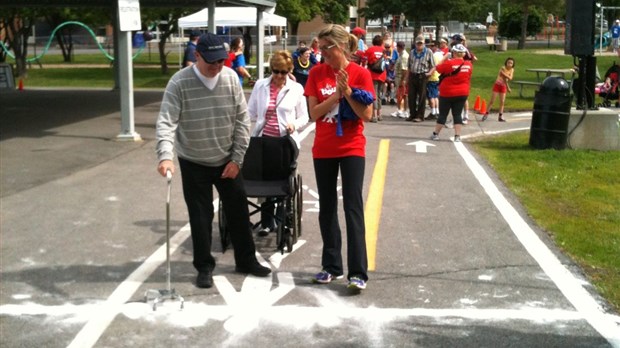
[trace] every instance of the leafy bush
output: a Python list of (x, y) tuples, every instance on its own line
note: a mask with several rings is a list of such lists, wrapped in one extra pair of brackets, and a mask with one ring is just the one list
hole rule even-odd
[[(499, 32), (501, 36), (513, 39), (520, 39), (521, 33), (523, 13), (517, 6), (503, 11), (501, 17), (499, 28)], [(537, 34), (543, 29), (545, 17), (535, 8), (531, 8), (529, 14), (527, 24), (527, 35), (532, 36)]]

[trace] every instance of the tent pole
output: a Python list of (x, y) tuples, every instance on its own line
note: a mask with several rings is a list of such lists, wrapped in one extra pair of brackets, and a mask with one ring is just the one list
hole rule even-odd
[(258, 79), (262, 79), (264, 76), (264, 67), (263, 69), (264, 61), (264, 46), (265, 42), (264, 25), (264, 9), (257, 6), (257, 63)]
[(213, 33), (211, 34), (216, 34), (215, 12), (216, 10), (216, 1), (214, 0), (209, 0), (208, 3), (208, 32)]

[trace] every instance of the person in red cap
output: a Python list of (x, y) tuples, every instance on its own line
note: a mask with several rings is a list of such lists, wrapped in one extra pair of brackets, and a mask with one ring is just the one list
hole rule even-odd
[(350, 32), (358, 38), (358, 51), (362, 51), (362, 52), (366, 51), (367, 47), (363, 38), (366, 33), (367, 32), (363, 29), (359, 27), (356, 27)]

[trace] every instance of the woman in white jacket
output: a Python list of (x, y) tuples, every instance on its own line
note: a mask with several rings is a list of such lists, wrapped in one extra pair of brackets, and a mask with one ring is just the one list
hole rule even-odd
[[(248, 113), (251, 120), (256, 122), (251, 136), (263, 136), (280, 137), (289, 134), (296, 142), (299, 148), (300, 142), (298, 130), (306, 124), (309, 119), (307, 105), (303, 87), (288, 76), (293, 68), (293, 61), (289, 51), (281, 50), (274, 53), (270, 61), (271, 76), (257, 81), (248, 102)], [(272, 214), (263, 214), (271, 204), (267, 202), (262, 204), (261, 213), (261, 228), (259, 235), (264, 236), (275, 229), (275, 222)]]

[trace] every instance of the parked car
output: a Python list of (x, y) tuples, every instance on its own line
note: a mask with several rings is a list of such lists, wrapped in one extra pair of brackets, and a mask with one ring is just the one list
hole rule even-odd
[(486, 26), (480, 23), (476, 22), (470, 22), (472, 23), (468, 23), (466, 27), (469, 30), (486, 30), (487, 28)]
[(436, 30), (436, 26), (432, 25), (433, 26), (422, 26), (421, 29), (421, 33), (424, 37), (425, 39), (438, 40), (438, 38), (442, 38), (442, 37), (446, 38), (451, 37), (451, 34), (445, 26), (441, 25), (440, 27), (440, 31), (437, 36), (435, 32)]

